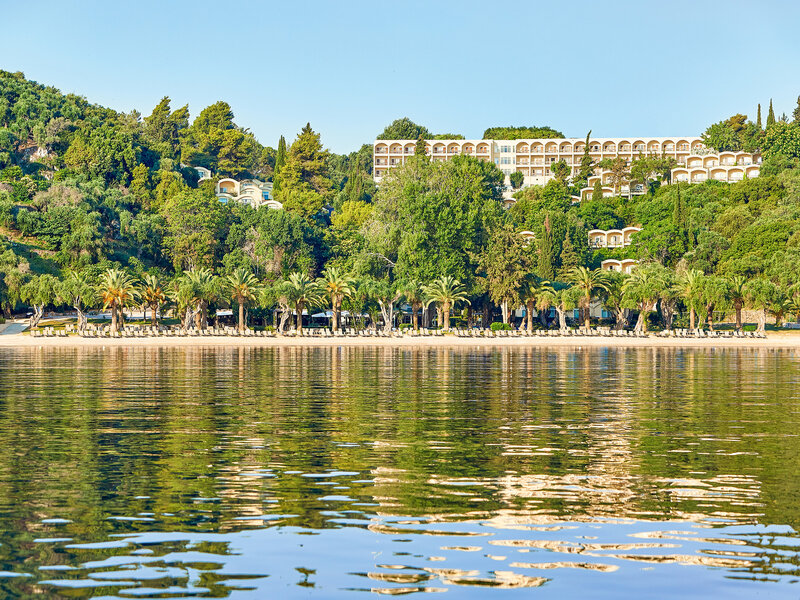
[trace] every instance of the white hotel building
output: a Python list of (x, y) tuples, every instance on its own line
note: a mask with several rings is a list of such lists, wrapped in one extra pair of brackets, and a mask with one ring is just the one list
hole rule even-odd
[[(715, 154), (705, 146), (699, 137), (684, 136), (680, 137), (639, 138), (589, 138), (589, 153), (595, 164), (605, 159), (624, 158), (630, 162), (641, 155), (662, 155), (674, 158), (679, 168), (673, 170), (674, 180), (696, 182), (712, 179), (733, 181), (758, 175), (760, 157), (744, 153), (731, 153)], [(445, 161), (462, 154), (493, 162), (507, 177), (515, 171), (524, 174), (523, 187), (546, 184), (553, 176), (550, 165), (563, 159), (571, 169), (571, 177), (577, 174), (586, 146), (586, 138), (559, 138), (555, 139), (480, 140), (426, 140), (426, 153), (433, 161)], [(373, 147), (374, 153), (373, 173), (375, 182), (379, 183), (391, 168), (402, 165), (415, 152), (416, 140), (376, 140)], [(596, 168), (595, 175), (604, 176), (603, 169)], [(736, 168), (745, 165), (751, 166), (747, 170)]]

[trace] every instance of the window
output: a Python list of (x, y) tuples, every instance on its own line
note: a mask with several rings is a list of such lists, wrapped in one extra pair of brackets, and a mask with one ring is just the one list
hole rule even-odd
[(511, 146), (505, 145), (503, 146), (501, 146), (501, 150), (499, 150), (503, 153), (508, 153), (512, 152), (512, 150)]
[(509, 157), (502, 157), (501, 160), (501, 164), (502, 164), (506, 165), (511, 164), (511, 158)]

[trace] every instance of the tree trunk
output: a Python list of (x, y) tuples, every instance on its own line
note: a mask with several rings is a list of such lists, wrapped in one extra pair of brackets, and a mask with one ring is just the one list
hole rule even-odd
[(538, 311), (540, 322), (545, 329), (549, 328), (548, 327), (548, 319), (547, 314), (549, 311), (549, 307), (545, 308), (539, 308)]
[(34, 312), (30, 319), (29, 325), (31, 329), (38, 328), (38, 325), (43, 316), (44, 305), (33, 305)]
[(739, 300), (735, 304), (735, 327), (736, 331), (741, 331), (742, 327), (742, 304)]
[(445, 302), (442, 307), (443, 317), (443, 328), (445, 331), (449, 330), (450, 321), (450, 306), (448, 302)]
[(710, 331), (714, 331), (713, 327), (714, 323), (713, 313), (715, 305), (714, 303), (708, 303), (706, 308), (707, 312), (707, 322)]
[(566, 321), (566, 316), (564, 307), (555, 306), (559, 322), (559, 328), (561, 331), (565, 331), (568, 329)]
[(157, 323), (157, 305), (152, 305), (151, 308), (151, 325), (156, 327)]
[(335, 333), (339, 330), (340, 310), (341, 305), (339, 301), (335, 300), (332, 304), (332, 329)]
[(302, 318), (302, 314), (304, 307), (302, 302), (298, 302), (296, 308), (296, 320), (297, 318), (296, 327), (298, 334), (302, 332), (303, 325)]
[(692, 331), (696, 329), (696, 315), (694, 307), (691, 307), (690, 310), (690, 327), (689, 327)]
[(245, 328), (244, 306), (244, 302), (240, 299), (238, 302), (238, 322), (239, 328), (238, 326), (240, 332), (244, 332)]
[(758, 314), (758, 324), (757, 331), (761, 333), (765, 333), (766, 320), (767, 316), (767, 312), (766, 308), (762, 308)]
[(626, 313), (626, 309), (616, 309), (614, 312), (616, 321), (615, 330), (619, 331), (624, 330), (627, 322), (628, 317)]
[(482, 327), (487, 329), (490, 325), (491, 316), (490, 313), (490, 304), (488, 300), (484, 300), (482, 307)]
[(584, 326), (587, 331), (591, 328), (591, 317), (590, 313), (591, 301), (591, 295), (585, 297), (585, 306), (583, 307), (584, 313)]
[(419, 328), (419, 317), (418, 312), (420, 307), (420, 303), (416, 302), (412, 302), (411, 306), (412, 308), (412, 322), (413, 328), (416, 332)]
[(509, 321), (509, 307), (508, 302), (505, 298), (501, 303), (501, 308), (503, 323), (508, 325)]
[(117, 330), (117, 309), (115, 304), (111, 304), (111, 332), (116, 334)]
[(533, 319), (534, 301), (529, 299), (526, 303), (526, 314), (527, 328), (528, 332), (533, 332)]

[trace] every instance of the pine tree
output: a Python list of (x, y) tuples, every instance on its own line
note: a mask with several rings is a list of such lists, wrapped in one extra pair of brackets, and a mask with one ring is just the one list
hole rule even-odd
[(544, 229), (541, 239), (539, 241), (539, 253), (537, 264), (537, 275), (542, 278), (548, 280), (552, 280), (555, 274), (553, 267), (553, 247), (549, 216), (545, 216)]
[(775, 115), (774, 113), (772, 99), (770, 99), (769, 109), (768, 114), (766, 121), (766, 127), (767, 129), (774, 125), (775, 121)]
[(797, 106), (794, 110), (792, 114), (793, 118), (793, 122), (796, 124), (800, 124), (800, 96), (798, 96), (797, 102)]
[(566, 236), (563, 244), (560, 258), (561, 262), (561, 267), (559, 271), (559, 275), (563, 280), (573, 269), (579, 265), (579, 256), (572, 242), (569, 230), (567, 230)]
[[(757, 113), (757, 118), (756, 123), (758, 127), (759, 130), (763, 130), (762, 122), (761, 107), (760, 103), (758, 104)], [(799, 100), (800, 102), (800, 97)]]
[(594, 183), (591, 199), (594, 202), (598, 202), (603, 200), (603, 194), (602, 185), (599, 179)]
[(276, 154), (276, 158), (273, 179), (273, 192), (280, 190), (280, 171), (286, 161), (286, 142), (284, 136), (281, 134)]

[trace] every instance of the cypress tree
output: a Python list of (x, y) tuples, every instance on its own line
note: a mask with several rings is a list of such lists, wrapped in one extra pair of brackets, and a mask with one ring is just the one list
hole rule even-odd
[[(757, 111), (757, 118), (756, 123), (759, 129), (760, 130), (764, 129), (762, 125), (761, 106), (759, 102), (758, 106)], [(800, 97), (799, 100), (800, 102)]]
[(593, 190), (591, 198), (592, 201), (603, 201), (603, 196), (602, 185), (599, 179), (598, 179), (593, 186)]
[(553, 280), (555, 274), (553, 267), (553, 246), (550, 228), (549, 216), (545, 216), (542, 238), (539, 241), (539, 254), (537, 264), (537, 275), (542, 278), (548, 280)]
[(581, 188), (586, 186), (588, 182), (588, 178), (594, 173), (594, 163), (589, 153), (589, 140), (591, 135), (591, 131), (590, 129), (586, 136), (584, 152), (581, 158), (576, 182), (579, 192)]
[(774, 113), (772, 99), (770, 99), (769, 109), (768, 114), (766, 121), (766, 128), (768, 128), (774, 124), (775, 122), (775, 115)]
[(559, 274), (563, 278), (567, 276), (573, 269), (579, 265), (579, 256), (572, 242), (570, 233), (568, 228), (562, 248), (560, 259), (561, 261), (561, 266)]
[(276, 159), (273, 178), (273, 192), (277, 192), (280, 188), (280, 170), (284, 165), (286, 161), (286, 142), (284, 136), (281, 134), (276, 154)]
[(425, 139), (421, 132), (416, 142), (414, 154), (416, 157), (427, 158), (426, 152)]
[(676, 185), (676, 198), (674, 202), (673, 215), (673, 222), (676, 227), (682, 231), (685, 227), (685, 215), (680, 189), (680, 185)]

